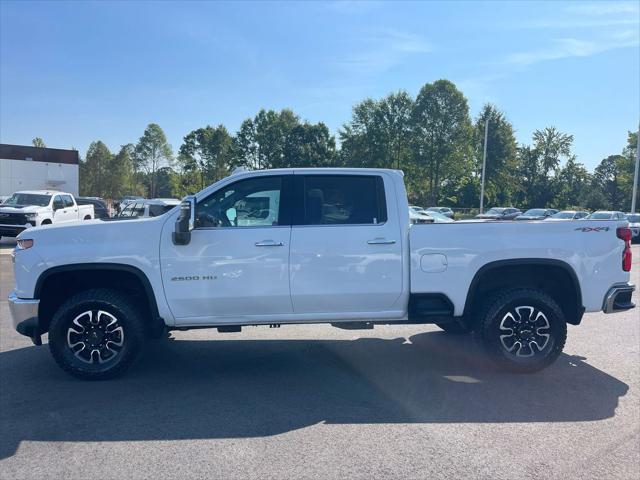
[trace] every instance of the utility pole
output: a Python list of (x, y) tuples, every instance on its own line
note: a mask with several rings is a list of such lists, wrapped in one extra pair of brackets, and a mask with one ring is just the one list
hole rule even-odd
[(636, 158), (635, 164), (634, 179), (632, 193), (631, 213), (636, 213), (636, 201), (638, 184), (638, 180), (640, 165), (640, 122), (639, 124), (639, 129), (637, 135)]
[(489, 121), (489, 115), (488, 115), (485, 122), (484, 143), (483, 163), (482, 168), (481, 186), (480, 203), (480, 213), (483, 213), (484, 200), (485, 178), (486, 163), (487, 149), (488, 129)]

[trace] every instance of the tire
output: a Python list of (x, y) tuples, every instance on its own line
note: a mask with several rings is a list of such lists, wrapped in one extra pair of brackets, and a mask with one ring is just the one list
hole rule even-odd
[(457, 322), (451, 322), (449, 323), (435, 323), (438, 327), (448, 334), (455, 335), (462, 335), (471, 333), (472, 330), (466, 325), (462, 325)]
[(504, 370), (519, 373), (531, 373), (544, 369), (555, 361), (561, 353), (566, 342), (567, 330), (565, 316), (556, 301), (540, 289), (520, 288), (507, 291), (494, 297), (489, 303), (481, 318), (477, 333), (484, 348), (491, 360)]
[(118, 291), (107, 289), (93, 289), (76, 294), (68, 300), (57, 310), (51, 322), (49, 332), (49, 347), (55, 361), (64, 370), (75, 377), (87, 380), (100, 380), (113, 378), (123, 373), (137, 358), (144, 344), (145, 336), (143, 318), (129, 297)]

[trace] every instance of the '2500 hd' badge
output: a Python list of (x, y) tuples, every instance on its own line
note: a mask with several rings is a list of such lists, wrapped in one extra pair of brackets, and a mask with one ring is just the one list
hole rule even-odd
[(206, 275), (202, 276), (196, 275), (192, 275), (194, 276), (179, 276), (173, 277), (172, 276), (171, 281), (190, 281), (209, 280), (213, 280), (217, 279), (217, 276), (211, 275)]

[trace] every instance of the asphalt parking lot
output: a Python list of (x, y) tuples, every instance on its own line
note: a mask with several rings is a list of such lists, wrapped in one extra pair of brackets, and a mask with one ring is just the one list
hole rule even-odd
[[(8, 245), (4, 240), (0, 246), (0, 479), (220, 478), (430, 478), (543, 479), (640, 478), (640, 316), (637, 310), (615, 315), (587, 314), (579, 327), (570, 327), (565, 353), (547, 370), (530, 376), (499, 373), (484, 362), (472, 339), (448, 336), (433, 326), (376, 327), (373, 331), (344, 331), (325, 326), (255, 327), (238, 334), (221, 334), (207, 330), (173, 333), (171, 339), (150, 344), (140, 361), (121, 379), (104, 382), (83, 382), (67, 376), (53, 363), (46, 346), (36, 347), (12, 330), (6, 297), (14, 284)], [(634, 245), (633, 282), (640, 285), (640, 249)]]

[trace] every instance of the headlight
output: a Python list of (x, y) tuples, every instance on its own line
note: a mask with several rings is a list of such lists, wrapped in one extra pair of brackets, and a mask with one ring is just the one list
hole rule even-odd
[(34, 243), (34, 239), (18, 239), (17, 242), (17, 249), (20, 250), (24, 250), (28, 249), (32, 247)]
[(32, 220), (36, 220), (38, 213), (27, 213), (26, 216), (27, 220), (31, 221)]

